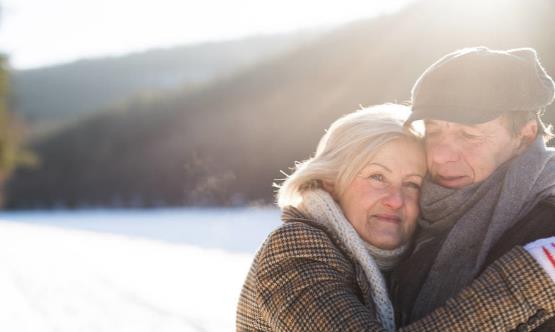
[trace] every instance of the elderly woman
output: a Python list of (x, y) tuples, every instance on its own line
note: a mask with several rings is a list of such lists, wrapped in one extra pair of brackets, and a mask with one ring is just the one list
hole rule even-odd
[[(409, 112), (403, 105), (383, 105), (349, 114), (334, 122), (321, 140), (314, 157), (298, 165), (293, 173), (284, 182), (278, 191), (278, 203), (282, 210), (283, 225), (270, 234), (256, 255), (241, 294), (237, 316), (237, 331), (395, 331), (394, 312), (389, 298), (383, 273), (392, 268), (407, 249), (416, 226), (420, 186), (426, 172), (425, 155), (419, 138), (402, 126)], [(555, 284), (530, 255), (520, 247), (514, 249), (487, 269), (481, 277), (445, 305), (420, 321), (402, 329), (403, 331), (488, 330), (500, 330), (499, 318), (505, 310), (520, 310), (526, 315), (531, 306), (553, 311), (555, 306), (552, 296), (555, 292)], [(489, 310), (479, 310), (487, 305)]]

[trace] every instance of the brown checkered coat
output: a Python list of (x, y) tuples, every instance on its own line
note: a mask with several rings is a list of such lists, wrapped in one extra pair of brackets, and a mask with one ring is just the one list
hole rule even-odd
[[(256, 255), (242, 290), (238, 306), (236, 326), (238, 331), (383, 331), (376, 318), (366, 278), (361, 268), (347, 253), (343, 246), (331, 233), (312, 222), (295, 209), (285, 209), (283, 216), (285, 223), (269, 236)], [(535, 317), (537, 326), (555, 314), (555, 285), (533, 260), (522, 248), (517, 247), (489, 267), (484, 274), (457, 296), (425, 318), (401, 329), (401, 331), (507, 331), (520, 323)]]

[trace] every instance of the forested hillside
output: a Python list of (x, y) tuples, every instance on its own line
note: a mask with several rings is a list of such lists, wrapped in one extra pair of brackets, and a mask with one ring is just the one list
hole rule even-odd
[[(307, 158), (312, 152), (325, 127), (338, 116), (364, 106), (381, 103), (408, 101), (411, 85), (425, 68), (441, 56), (455, 49), (480, 45), (502, 49), (530, 46), (536, 48), (548, 72), (555, 77), (555, 2), (548, 0), (512, 0), (466, 1), (421, 0), (395, 14), (374, 19), (352, 23), (334, 31), (304, 47), (208, 85), (192, 93), (169, 93), (148, 99), (140, 98), (81, 123), (33, 146), (42, 159), (41, 168), (18, 171), (9, 188), (9, 203), (11, 207), (97, 206), (228, 205), (272, 201), (274, 179), (283, 177), (279, 170), (288, 171), (295, 161)], [(555, 111), (552, 107), (545, 116), (555, 123)]]
[(69, 117), (75, 119), (82, 115), (99, 111), (114, 103), (125, 101), (135, 94), (147, 94), (180, 87), (188, 87), (192, 89), (199, 85), (222, 76), (229, 75), (264, 59), (284, 53), (315, 37), (317, 32), (307, 31), (293, 34), (259, 36), (237, 40), (205, 43), (162, 49), (156, 49), (128, 55), (108, 58), (89, 59), (43, 68), (16, 71), (12, 74), (18, 112), (24, 115), (31, 126), (44, 122), (53, 123), (65, 120)]

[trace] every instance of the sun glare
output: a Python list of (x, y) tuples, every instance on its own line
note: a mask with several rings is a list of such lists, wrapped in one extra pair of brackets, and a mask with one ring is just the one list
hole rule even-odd
[(249, 0), (224, 1), (220, 0), (191, 1), (173, 0), (142, 1), (126, 0), (53, 0), (49, 1), (35, 0), (1, 0), (3, 7), (2, 25), (0, 29), (0, 51), (10, 55), (12, 67), (21, 68), (33, 67), (81, 58), (119, 54), (151, 48), (244, 37), (249, 35), (286, 32), (306, 28), (328, 26), (396, 10), (409, 0), (370, 1), (356, 0), (330, 1), (298, 0), (263, 1)]

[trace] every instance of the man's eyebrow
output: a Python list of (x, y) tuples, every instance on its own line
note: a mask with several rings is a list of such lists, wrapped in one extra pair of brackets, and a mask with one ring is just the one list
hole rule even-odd
[(429, 126), (436, 127), (441, 126), (438, 123), (432, 120), (426, 120), (424, 123), (425, 127), (427, 128)]

